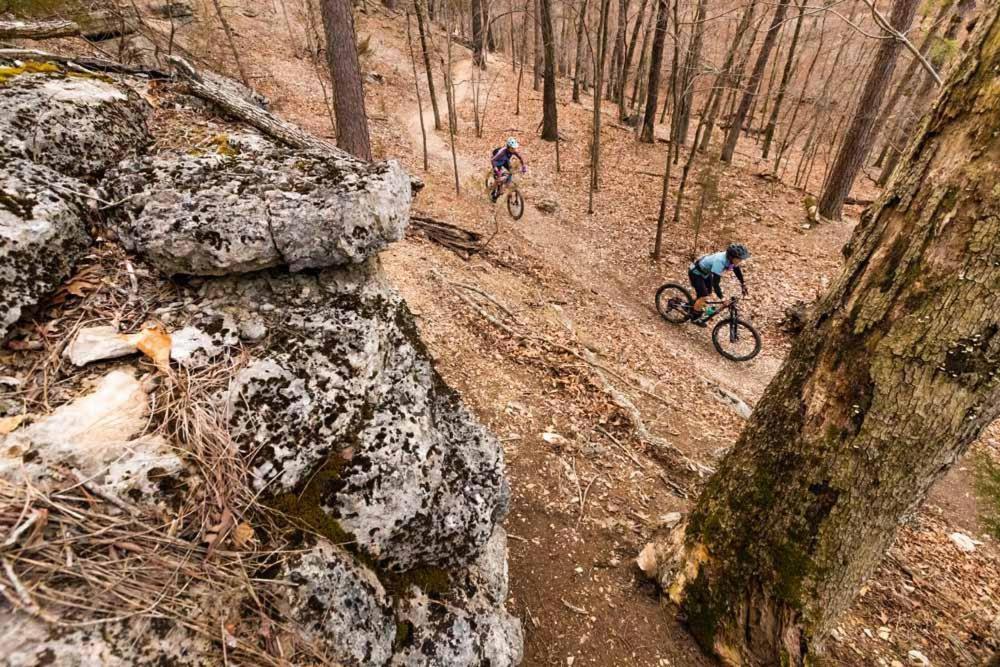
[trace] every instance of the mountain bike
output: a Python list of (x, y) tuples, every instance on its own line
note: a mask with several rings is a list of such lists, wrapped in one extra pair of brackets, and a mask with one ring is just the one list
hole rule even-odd
[[(524, 199), (518, 187), (519, 178), (512, 169), (512, 171), (506, 171), (506, 177), (505, 182), (502, 186), (501, 194), (506, 190), (506, 206), (511, 217), (515, 220), (519, 220), (524, 215)], [(495, 185), (495, 178), (492, 168), (489, 171), (485, 181), (485, 186), (488, 193), (492, 192)]]
[[(734, 296), (727, 300), (705, 302), (711, 306), (716, 306), (717, 310), (707, 319), (713, 320), (720, 314), (724, 313), (724, 317), (712, 329), (712, 342), (719, 354), (730, 360), (739, 362), (751, 360), (761, 351), (762, 340), (758, 331), (749, 323), (739, 317), (739, 298)], [(657, 311), (668, 323), (681, 324), (693, 320), (693, 308), (694, 300), (689, 290), (682, 285), (668, 283), (661, 286), (656, 293), (655, 299)]]

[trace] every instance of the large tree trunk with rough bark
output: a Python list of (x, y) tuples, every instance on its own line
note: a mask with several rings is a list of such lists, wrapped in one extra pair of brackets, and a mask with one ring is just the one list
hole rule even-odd
[[(888, 87), (891, 81), (901, 43), (893, 39), (887, 39), (882, 41), (855, 113), (836, 158), (827, 183), (819, 203), (819, 213), (826, 218), (840, 220), (844, 202), (868, 156), (875, 138), (875, 125)], [(919, 0), (895, 0), (890, 23), (895, 31), (906, 34), (912, 23)]]
[(747, 117), (751, 105), (757, 93), (772, 51), (791, 0), (780, 0), (761, 48), (752, 75), (743, 92), (740, 103), (729, 127), (721, 158), (723, 162), (731, 163), (734, 155), (740, 132)]
[(551, 141), (558, 140), (557, 101), (556, 96), (556, 60), (554, 34), (551, 7), (551, 0), (539, 0), (540, 4), (541, 23), (544, 51), (543, 115), (541, 139)]
[(328, 64), (332, 75), (334, 91), (334, 109), (336, 118), (337, 142), (339, 147), (364, 160), (372, 160), (367, 119), (364, 102), (364, 95), (356, 44), (356, 37), (350, 0), (322, 0), (321, 7), (326, 39), (326, 49)]
[(668, 23), (669, 0), (658, 0), (657, 5), (656, 26), (651, 51), (646, 107), (640, 137), (640, 141), (653, 144), (660, 79), (660, 72), (662, 68), (662, 58)]
[(917, 134), (892, 189), (869, 211), (849, 245), (845, 270), (818, 304), (778, 374), (767, 389), (742, 434), (700, 496), (684, 530), (673, 533), (673, 542), (648, 547), (644, 564), (670, 592), (700, 644), (732, 664), (801, 665), (817, 648), (891, 544), (901, 519), (923, 501), (930, 489), (1000, 412), (1000, 203), (997, 199), (1000, 129), (1000, 18), (995, 7), (983, 18), (984, 28)]

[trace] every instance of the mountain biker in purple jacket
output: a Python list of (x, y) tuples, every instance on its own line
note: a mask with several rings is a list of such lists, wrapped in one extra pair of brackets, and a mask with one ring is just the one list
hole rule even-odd
[(689, 266), (689, 280), (696, 293), (697, 298), (692, 308), (691, 321), (698, 326), (705, 327), (708, 319), (715, 311), (714, 307), (705, 308), (705, 301), (713, 291), (720, 300), (724, 296), (721, 287), (721, 277), (727, 271), (731, 270), (740, 283), (743, 295), (749, 295), (740, 265), (744, 261), (752, 256), (744, 244), (731, 244), (726, 250), (702, 256)]
[(506, 140), (505, 146), (493, 150), (491, 161), (495, 184), (490, 196), (493, 203), (499, 198), (503, 186), (511, 180), (511, 160), (514, 156), (522, 163), (521, 172), (524, 173), (528, 170), (523, 156), (517, 150), (519, 144), (513, 136)]

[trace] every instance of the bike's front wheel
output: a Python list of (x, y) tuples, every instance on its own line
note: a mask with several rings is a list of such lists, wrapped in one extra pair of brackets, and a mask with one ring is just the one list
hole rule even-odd
[(681, 324), (689, 319), (693, 302), (691, 294), (687, 289), (680, 285), (667, 283), (661, 286), (656, 293), (655, 300), (657, 310), (663, 319), (673, 324)]
[(507, 199), (507, 206), (509, 214), (514, 220), (518, 220), (523, 216), (524, 210), (524, 200), (519, 191), (515, 189), (508, 194)]
[(761, 336), (753, 326), (741, 319), (728, 318), (719, 322), (714, 328), (712, 334), (713, 345), (722, 356), (732, 361), (741, 362), (751, 360), (760, 352), (762, 345)]

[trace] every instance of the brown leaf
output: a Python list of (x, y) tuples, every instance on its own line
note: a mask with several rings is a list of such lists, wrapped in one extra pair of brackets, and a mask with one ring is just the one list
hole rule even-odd
[(18, 428), (27, 415), (22, 414), (10, 417), (0, 418), (0, 435), (6, 435)]
[(165, 372), (169, 371), (169, 359), (171, 347), (171, 338), (163, 329), (157, 326), (148, 328), (136, 335), (135, 340), (136, 347), (144, 354), (151, 359), (159, 370)]
[(232, 538), (234, 544), (238, 549), (242, 549), (251, 544), (255, 538), (255, 532), (252, 526), (245, 522), (244, 522), (237, 525), (233, 531)]

